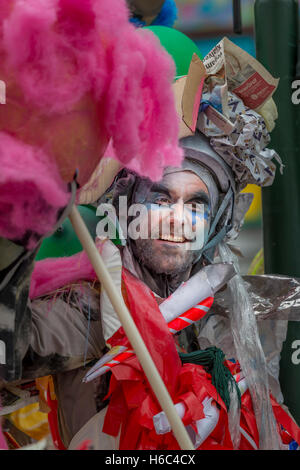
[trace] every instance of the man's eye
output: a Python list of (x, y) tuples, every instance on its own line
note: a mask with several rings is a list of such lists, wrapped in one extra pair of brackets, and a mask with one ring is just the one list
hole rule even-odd
[(209, 205), (208, 207), (205, 203), (201, 202), (202, 203), (191, 203), (187, 206), (190, 208), (190, 211), (199, 216), (201, 216), (208, 217), (210, 213)]
[(155, 203), (160, 205), (169, 204), (170, 202), (168, 198), (164, 197), (160, 197), (156, 199), (155, 202)]
[(202, 203), (197, 203), (193, 202), (195, 203), (190, 203), (190, 207), (191, 207), (193, 211), (198, 212), (203, 212), (204, 210), (204, 204)]

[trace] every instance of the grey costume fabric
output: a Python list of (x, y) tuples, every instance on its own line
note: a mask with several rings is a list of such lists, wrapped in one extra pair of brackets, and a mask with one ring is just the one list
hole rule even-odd
[[(103, 384), (108, 380), (106, 376), (86, 384), (81, 381), (87, 371), (91, 361), (98, 359), (107, 351), (102, 331), (99, 291), (92, 283), (85, 283), (74, 287), (71, 293), (67, 292), (63, 295), (43, 297), (30, 303), (32, 315), (32, 328), (30, 345), (23, 361), (23, 379), (30, 379), (49, 375), (53, 376), (55, 391), (58, 401), (58, 418), (61, 437), (66, 447), (82, 426), (104, 406), (102, 401), (107, 391)], [(90, 315), (90, 324), (88, 320), (88, 308)]]
[[(22, 360), (26, 352), (29, 342), (31, 327), (31, 312), (27, 302), (29, 293), (30, 281), (30, 277), (33, 269), (34, 261), (36, 255), (43, 238), (51, 235), (46, 233), (43, 237), (37, 233), (28, 230), (23, 240), (10, 240), (0, 237), (0, 251), (1, 255), (0, 268), (0, 339), (6, 346), (6, 357), (3, 365), (0, 362), (0, 376), (6, 380), (18, 380), (22, 374)], [(70, 192), (70, 198), (67, 206), (61, 209), (57, 214), (57, 222), (55, 227), (53, 227), (53, 231), (59, 226), (69, 213), (75, 199), (76, 191), (76, 185), (75, 181), (69, 186)], [(27, 244), (29, 238), (36, 241), (37, 245), (31, 252), (24, 248)]]
[[(31, 273), (33, 268), (33, 262), (36, 252), (28, 252), (24, 249), (20, 250), (20, 246), (12, 242), (6, 241), (5, 246), (7, 250), (9, 244), (11, 260), (10, 264), (0, 271), (0, 340), (5, 346), (5, 358), (4, 363), (0, 364), (0, 377), (8, 381), (20, 379), (22, 371), (22, 360), (27, 349), (30, 337), (31, 323), (31, 312), (27, 304)], [(2, 238), (2, 246), (5, 242)]]

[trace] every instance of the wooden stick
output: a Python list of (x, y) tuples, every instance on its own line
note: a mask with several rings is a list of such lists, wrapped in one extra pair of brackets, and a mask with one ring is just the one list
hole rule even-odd
[(76, 206), (74, 205), (71, 210), (69, 217), (77, 235), (92, 264), (101, 284), (106, 291), (112, 305), (118, 315), (119, 319), (130, 342), (135, 351), (147, 378), (160, 404), (168, 419), (176, 439), (182, 450), (195, 450), (181, 419), (178, 414), (162, 379), (158, 372), (154, 363), (132, 318), (124, 302), (112, 280), (110, 275), (92, 239)]

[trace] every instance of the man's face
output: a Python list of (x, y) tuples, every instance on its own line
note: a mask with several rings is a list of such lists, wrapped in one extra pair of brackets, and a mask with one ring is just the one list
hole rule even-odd
[(168, 274), (184, 272), (192, 265), (203, 245), (203, 239), (209, 228), (210, 218), (209, 196), (207, 187), (197, 175), (189, 171), (181, 171), (174, 173), (168, 174), (158, 183), (153, 184), (144, 203), (147, 209), (144, 217), (141, 221), (142, 238), (135, 240), (133, 247), (135, 254), (142, 264), (155, 272)]

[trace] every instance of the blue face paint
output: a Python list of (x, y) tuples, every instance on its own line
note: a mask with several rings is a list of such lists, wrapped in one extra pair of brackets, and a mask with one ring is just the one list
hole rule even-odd
[[(196, 223), (198, 217), (198, 221), (203, 218), (206, 222), (210, 222), (210, 205), (203, 203), (185, 203), (184, 206), (184, 212), (191, 214), (192, 218), (192, 223), (193, 227)], [(148, 201), (144, 204), (148, 211), (170, 211), (174, 209), (175, 202), (152, 202)], [(204, 205), (204, 211), (202, 210)]]
[(185, 209), (189, 211), (191, 217), (193, 230), (194, 229), (200, 229), (202, 230), (204, 225), (204, 236), (206, 240), (206, 238), (209, 230), (210, 222), (210, 212), (209, 207), (204, 204), (203, 203), (204, 209), (204, 211), (202, 207), (200, 211), (187, 209)]
[[(190, 221), (192, 232), (204, 229), (204, 237), (206, 240), (209, 230), (211, 217), (210, 208), (209, 204), (203, 202), (199, 203), (194, 202), (194, 203), (189, 202), (184, 204), (183, 209), (183, 218), (186, 223), (190, 223), (187, 221)], [(171, 202), (167, 196), (163, 195), (153, 194), (150, 201), (146, 201), (144, 205), (147, 208), (148, 212), (153, 212), (157, 213), (160, 212), (162, 217), (170, 213), (175, 210), (174, 206), (177, 202)]]

